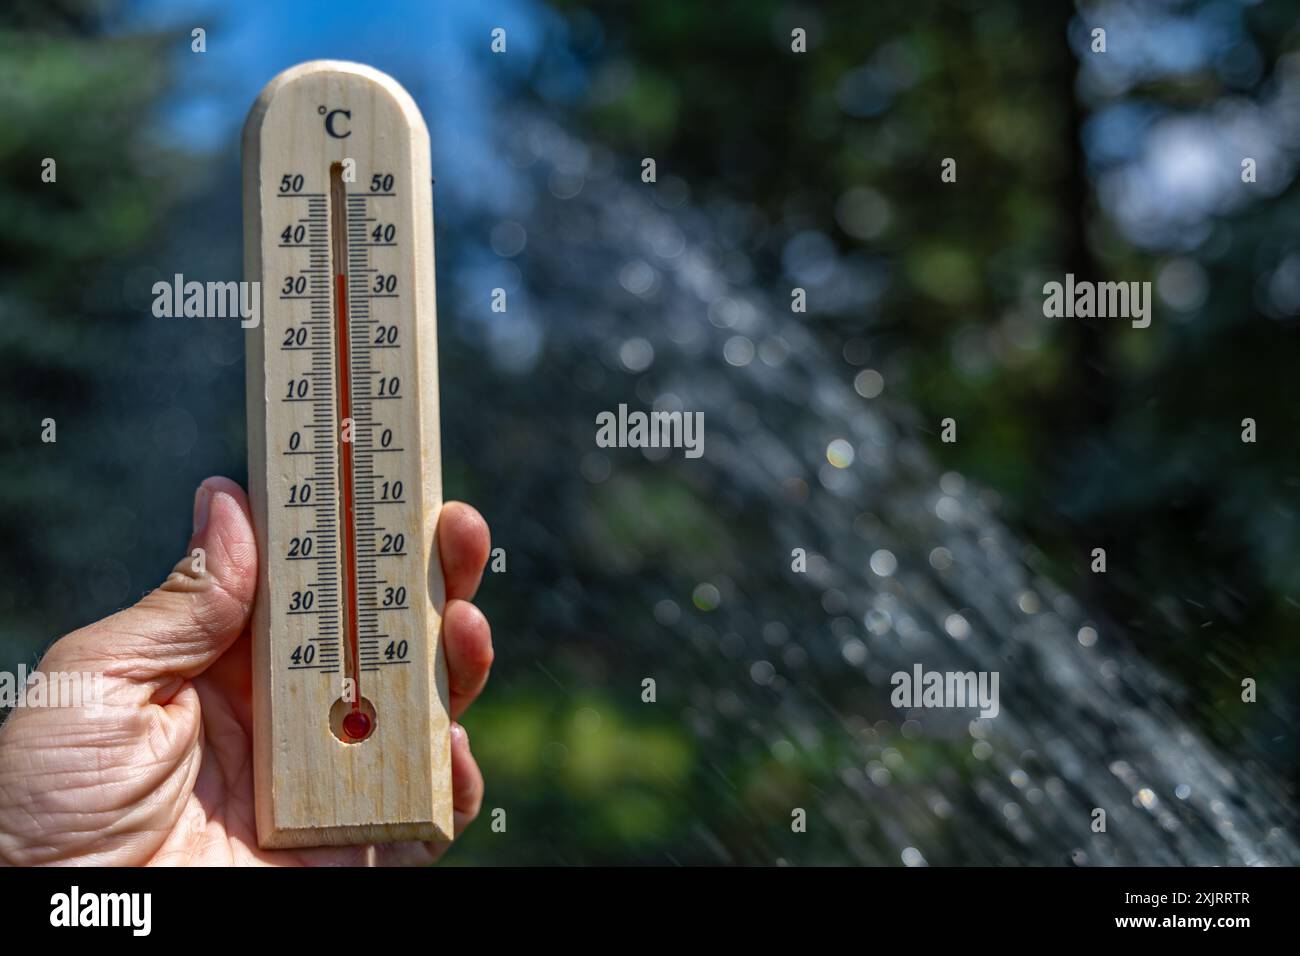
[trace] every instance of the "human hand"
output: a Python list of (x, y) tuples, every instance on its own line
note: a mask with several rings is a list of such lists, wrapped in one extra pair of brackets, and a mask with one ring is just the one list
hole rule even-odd
[[(50, 863), (93, 865), (343, 865), (428, 863), (442, 854), (446, 844), (412, 844), (261, 851), (256, 842), (252, 769), (251, 636), (248, 627), (256, 586), (258, 556), (246, 496), (236, 482), (210, 477), (197, 489), (191, 545), (165, 582), (133, 606), (55, 641), (40, 663), (41, 672), (103, 673), (103, 702), (98, 711), (82, 707), (20, 708), (0, 729), (0, 862), (24, 865)], [(442, 632), (449, 677), (455, 831), (457, 835), (477, 816), (485, 786), (459, 718), (485, 685), (493, 655), (488, 621), (472, 603), (489, 553), (489, 531), (483, 518), (467, 504), (449, 503), (441, 511), (437, 539), (447, 589)], [(206, 568), (195, 573), (189, 553), (204, 548)]]

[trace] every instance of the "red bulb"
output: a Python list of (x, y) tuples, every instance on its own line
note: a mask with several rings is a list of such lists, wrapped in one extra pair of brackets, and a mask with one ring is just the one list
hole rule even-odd
[(342, 725), (345, 735), (354, 740), (364, 740), (370, 733), (373, 726), (370, 717), (361, 710), (350, 711), (343, 719)]

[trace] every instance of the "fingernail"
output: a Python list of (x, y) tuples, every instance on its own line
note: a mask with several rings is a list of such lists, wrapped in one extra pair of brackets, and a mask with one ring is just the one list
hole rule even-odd
[(456, 722), (451, 723), (451, 733), (453, 737), (458, 736), (464, 739), (465, 743), (468, 744), (469, 740), (467, 731), (463, 726)]
[(198, 534), (204, 529), (208, 521), (211, 497), (211, 491), (204, 485), (200, 485), (196, 492), (193, 511), (193, 533)]

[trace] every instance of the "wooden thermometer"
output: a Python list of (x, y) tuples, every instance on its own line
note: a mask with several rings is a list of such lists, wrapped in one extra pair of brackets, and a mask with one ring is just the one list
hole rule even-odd
[(317, 60), (289, 69), (266, 86), (249, 113), (242, 137), (246, 280), (261, 283), (262, 322), (247, 333), (247, 396), (250, 494), (259, 551), (259, 578), (254, 620), (254, 773), (258, 842), (265, 848), (452, 838), (448, 688), (439, 632), (445, 593), (434, 536), (441, 496), (431, 172), (428, 132), (413, 99), (393, 79), (364, 65)]

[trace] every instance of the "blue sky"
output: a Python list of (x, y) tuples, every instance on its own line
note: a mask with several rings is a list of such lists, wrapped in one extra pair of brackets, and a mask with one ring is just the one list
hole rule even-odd
[[(168, 134), (182, 137), (195, 149), (238, 152), (238, 135), (245, 113), (262, 87), (278, 72), (303, 61), (326, 58), (360, 61), (391, 74), (406, 86), (422, 108), (433, 142), (435, 173), (465, 184), (483, 180), (485, 165), (493, 161), (487, 135), (498, 96), (493, 70), (519, 72), (535, 60), (551, 13), (530, 0), (499, 0), (490, 4), (468, 0), (380, 0), (323, 2), (244, 0), (138, 0), (128, 6), (122, 29), (129, 31), (177, 31), (175, 62), (178, 85), (163, 117)], [(492, 56), (488, 49), (495, 26), (507, 30), (507, 56)], [(194, 27), (206, 29), (207, 53), (191, 53), (188, 37)]]

